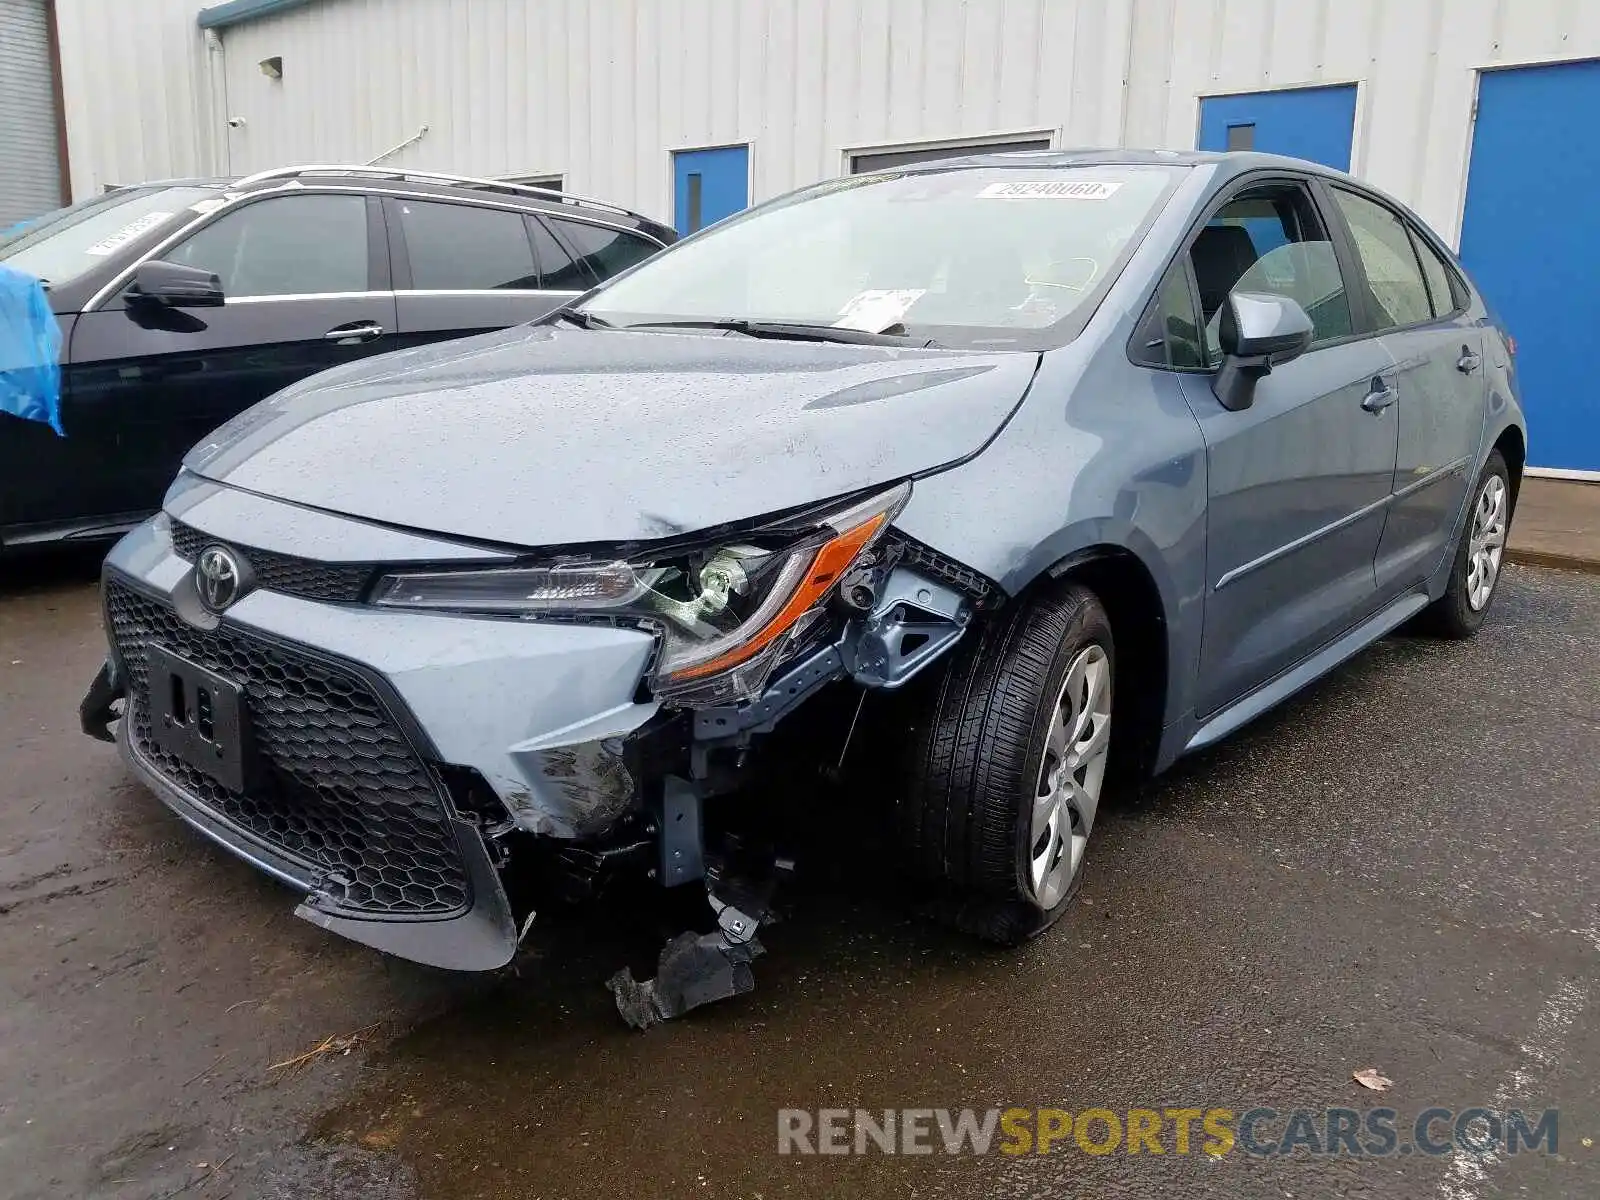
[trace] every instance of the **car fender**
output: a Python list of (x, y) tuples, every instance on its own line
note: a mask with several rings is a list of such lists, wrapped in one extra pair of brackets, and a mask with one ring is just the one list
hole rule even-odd
[(1199, 426), (1173, 374), (1135, 368), (1120, 351), (1085, 340), (1046, 354), (1027, 400), (990, 446), (971, 461), (916, 481), (910, 501), (895, 523), (905, 534), (996, 582), (1008, 596), (1016, 597), (1052, 573), (1059, 574), (1087, 554), (1131, 554), (1156, 585), (1166, 630), (1169, 673), (1164, 724), (1188, 712), (1200, 641), (1205, 576), (1206, 458)]

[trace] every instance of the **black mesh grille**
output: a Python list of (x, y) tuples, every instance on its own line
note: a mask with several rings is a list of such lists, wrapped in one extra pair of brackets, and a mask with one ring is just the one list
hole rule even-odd
[[(369, 564), (335, 564), (226, 543), (240, 553), (250, 565), (257, 588), (319, 601), (355, 602), (360, 599), (375, 569)], [(207, 545), (217, 543), (219, 539), (174, 519), (170, 524), (175, 553), (192, 563)]]
[[(214, 811), (306, 868), (344, 908), (366, 914), (441, 915), (461, 911), (468, 902), (469, 883), (435, 782), (373, 690), (353, 673), (226, 627), (208, 633), (188, 625), (169, 607), (109, 578), (105, 595), (108, 624), (129, 677), (130, 731), (136, 748), (159, 772)], [(250, 730), (261, 768), (247, 794), (235, 792), (159, 747), (151, 736), (146, 649), (152, 642), (243, 685)]]

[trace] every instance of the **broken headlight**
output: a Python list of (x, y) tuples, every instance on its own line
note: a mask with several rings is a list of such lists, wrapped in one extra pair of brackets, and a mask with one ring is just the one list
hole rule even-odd
[(697, 704), (715, 704), (758, 696), (785, 649), (818, 619), (834, 586), (887, 528), (910, 494), (910, 484), (904, 484), (797, 526), (778, 527), (646, 561), (572, 561), (543, 566), (385, 575), (376, 588), (373, 601), (380, 606), (517, 617), (588, 615), (634, 621), (656, 630), (662, 640), (651, 688), (656, 696)]

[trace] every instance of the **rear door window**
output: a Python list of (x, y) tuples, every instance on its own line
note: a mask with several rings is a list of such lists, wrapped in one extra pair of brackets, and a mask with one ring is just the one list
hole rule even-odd
[(1465, 307), (1464, 290), (1459, 283), (1455, 274), (1414, 228), (1412, 234), (1416, 250), (1422, 265), (1434, 316), (1441, 317), (1450, 315)]
[(227, 298), (367, 291), (369, 274), (366, 200), (360, 195), (309, 194), (264, 199), (226, 213), (162, 256), (167, 261), (211, 271), (218, 276)]
[(1379, 330), (1426, 321), (1434, 316), (1427, 286), (1409, 232), (1400, 217), (1382, 205), (1342, 188), (1333, 188), (1335, 199), (1346, 220), (1367, 278), (1374, 321)]
[(660, 247), (646, 239), (614, 229), (583, 222), (550, 217), (550, 223), (574, 250), (578, 260), (593, 276), (596, 281), (603, 281), (653, 255)]
[(1285, 183), (1256, 186), (1225, 203), (1202, 229), (1190, 250), (1202, 307), (1207, 361), (1214, 364), (1222, 359), (1218, 338), (1222, 306), (1232, 292), (1266, 293), (1295, 299), (1312, 319), (1315, 344), (1346, 337), (1354, 331), (1346, 286), (1331, 240), (1303, 186)]
[(540, 285), (531, 243), (520, 212), (450, 203), (404, 199), (396, 202), (414, 290), (461, 290), (538, 289)]

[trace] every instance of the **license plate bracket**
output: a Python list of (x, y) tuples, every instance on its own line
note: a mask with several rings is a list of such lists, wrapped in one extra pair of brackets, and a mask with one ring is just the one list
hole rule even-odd
[(148, 649), (147, 669), (152, 735), (157, 745), (235, 792), (244, 792), (248, 747), (248, 713), (241, 685), (209, 669), (153, 644)]

